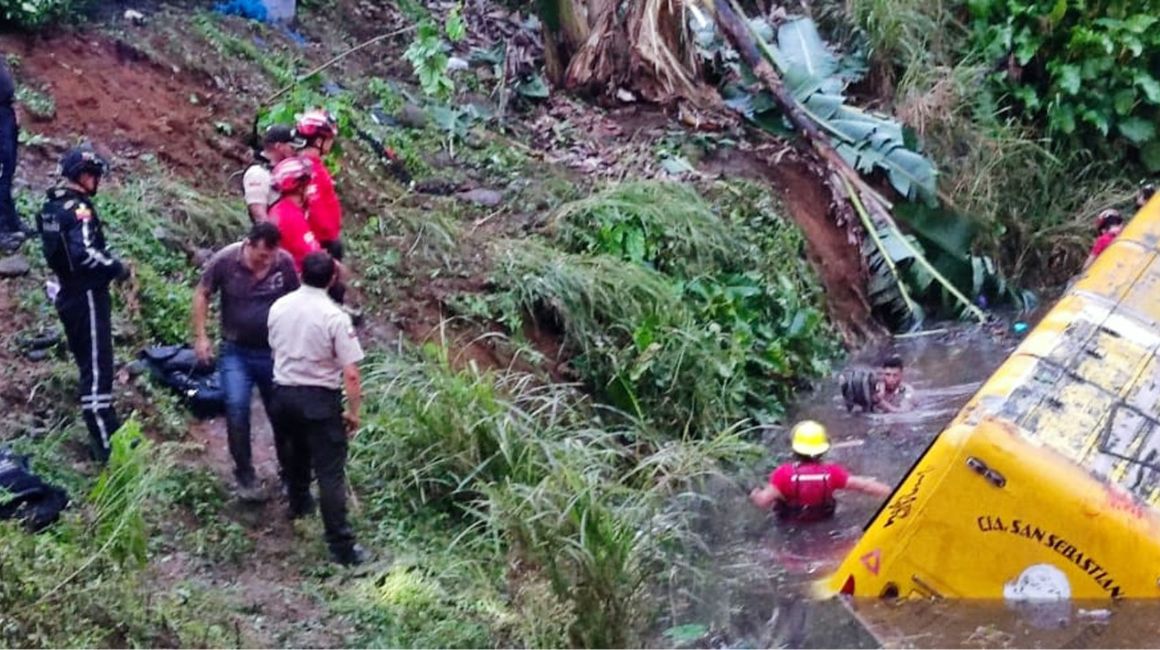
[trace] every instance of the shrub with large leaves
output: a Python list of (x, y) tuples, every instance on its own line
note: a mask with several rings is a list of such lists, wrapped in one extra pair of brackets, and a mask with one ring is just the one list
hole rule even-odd
[(1149, 171), (1160, 171), (1160, 140), (1156, 127), (1160, 114), (1160, 4), (1155, 0), (1090, 0), (1081, 3), (1062, 0), (969, 0), (968, 4), (973, 20), (972, 39), (990, 61), (997, 61), (1001, 69), (989, 76), (990, 86), (1021, 108), (1027, 116), (1041, 122), (1055, 135), (1071, 136), (1087, 143), (1102, 143), (1109, 139), (1132, 147)]
[[(844, 91), (851, 78), (851, 66), (845, 65), (820, 36), (813, 20), (799, 17), (782, 24), (777, 30), (776, 41), (765, 37), (770, 58), (775, 62), (789, 90), (802, 109), (832, 140), (837, 150), (851, 166), (864, 174), (879, 170), (885, 173), (891, 184), (903, 197), (934, 203), (937, 196), (937, 172), (933, 163), (918, 151), (917, 146), (908, 140), (902, 124), (892, 117), (863, 110), (848, 104)], [(776, 127), (781, 118), (771, 97), (765, 92), (750, 94), (748, 90), (726, 89), (727, 102), (763, 127)], [(772, 36), (772, 30), (765, 25), (755, 25), (758, 31)]]

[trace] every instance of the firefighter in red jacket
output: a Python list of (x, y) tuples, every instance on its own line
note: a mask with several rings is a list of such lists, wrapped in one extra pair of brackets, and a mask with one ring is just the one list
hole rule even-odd
[(295, 156), (283, 160), (276, 165), (271, 172), (271, 184), (281, 197), (269, 207), (268, 219), (277, 226), (282, 236), (281, 245), (293, 258), (296, 270), (301, 274), (303, 261), (307, 255), (322, 249), (309, 225), (306, 211), (307, 197), (307, 189), (314, 175), (315, 167), (311, 160), (303, 156)]
[(754, 505), (763, 509), (773, 508), (780, 518), (798, 521), (823, 519), (832, 516), (836, 508), (835, 491), (846, 489), (882, 497), (888, 496), (891, 491), (890, 487), (872, 478), (853, 475), (840, 464), (823, 462), (822, 458), (830, 447), (826, 430), (820, 423), (810, 420), (797, 423), (792, 432), (792, 448), (796, 457), (795, 461), (783, 464), (774, 470), (767, 485), (750, 491), (750, 500)]
[(314, 174), (306, 192), (308, 217), (311, 229), (322, 248), (328, 251), (334, 259), (341, 261), (343, 257), (343, 248), (341, 240), (342, 208), (334, 186), (333, 178), (324, 164), (323, 156), (330, 154), (338, 134), (337, 120), (326, 110), (312, 110), (298, 116), (295, 132), (307, 144), (301, 153), (314, 164)]

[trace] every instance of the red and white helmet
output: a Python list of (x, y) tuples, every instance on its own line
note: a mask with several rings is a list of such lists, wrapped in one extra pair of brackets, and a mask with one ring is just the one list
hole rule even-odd
[(1116, 225), (1124, 224), (1124, 220), (1119, 210), (1113, 209), (1105, 209), (1098, 214), (1095, 222), (1096, 230), (1102, 232), (1105, 228)]
[(295, 192), (305, 187), (313, 179), (314, 171), (312, 160), (302, 156), (295, 156), (283, 160), (274, 167), (271, 173), (271, 184), (274, 189), (283, 194)]
[(336, 118), (329, 112), (323, 109), (314, 109), (297, 116), (295, 131), (301, 138), (312, 139), (318, 137), (333, 137), (338, 135), (338, 123)]

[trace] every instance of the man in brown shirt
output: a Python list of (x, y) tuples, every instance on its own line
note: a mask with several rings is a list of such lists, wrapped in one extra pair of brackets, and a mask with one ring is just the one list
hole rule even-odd
[(218, 360), (221, 385), (226, 396), (226, 419), (230, 452), (234, 460), (239, 496), (245, 500), (260, 500), (263, 496), (252, 464), (250, 407), (253, 388), (256, 384), (268, 411), (273, 389), (273, 359), (268, 339), (267, 320), (273, 302), (299, 288), (299, 281), (292, 258), (280, 248), (281, 235), (277, 226), (268, 222), (259, 222), (252, 227), (246, 239), (223, 249), (208, 262), (194, 296), (192, 314), (195, 353), (204, 363), (212, 359), (212, 347), (205, 328), (209, 306), (215, 292), (221, 294), (221, 324), (222, 340)]

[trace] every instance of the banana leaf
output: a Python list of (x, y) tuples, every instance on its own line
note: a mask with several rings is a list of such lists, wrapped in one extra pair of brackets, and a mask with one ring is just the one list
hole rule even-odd
[(799, 18), (785, 23), (778, 29), (777, 42), (774, 48), (785, 67), (780, 71), (795, 98), (820, 127), (831, 135), (838, 150), (851, 165), (865, 174), (877, 167), (884, 171), (893, 187), (907, 199), (919, 199), (933, 205), (937, 200), (937, 171), (932, 161), (906, 146), (902, 125), (892, 118), (863, 111), (847, 105), (843, 93), (846, 84), (839, 72), (839, 60), (820, 36), (813, 19)]

